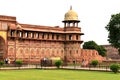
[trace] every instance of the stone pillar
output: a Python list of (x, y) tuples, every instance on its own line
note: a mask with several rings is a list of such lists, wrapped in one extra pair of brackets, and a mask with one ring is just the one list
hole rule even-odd
[(78, 23), (76, 23), (76, 27), (78, 27)]
[(73, 27), (75, 27), (75, 22), (73, 22)]
[(33, 36), (34, 34), (34, 39), (36, 39), (36, 32), (34, 32), (34, 33)]
[(68, 27), (70, 27), (70, 23), (68, 23)]
[(44, 39), (47, 39), (47, 35), (48, 34), (44, 33)]
[(56, 38), (58, 37), (56, 36), (58, 35), (54, 34), (54, 40), (58, 40)]
[(49, 35), (49, 40), (53, 39), (52, 38), (51, 32)]
[(76, 35), (74, 33), (72, 36), (72, 40), (76, 40)]
[(39, 33), (39, 39), (42, 39), (42, 35), (43, 34)]
[(23, 32), (23, 38), (25, 38), (25, 32)]
[(66, 21), (64, 24), (64, 27), (66, 27)]

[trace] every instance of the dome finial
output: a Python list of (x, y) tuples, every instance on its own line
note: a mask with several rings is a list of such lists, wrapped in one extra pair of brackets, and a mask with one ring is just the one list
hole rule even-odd
[(72, 10), (72, 4), (70, 7), (70, 10)]
[(78, 17), (77, 13), (73, 10), (72, 11), (72, 6), (70, 6), (70, 10), (66, 13), (65, 14), (64, 20), (67, 21), (76, 20), (74, 21), (79, 21), (78, 18)]

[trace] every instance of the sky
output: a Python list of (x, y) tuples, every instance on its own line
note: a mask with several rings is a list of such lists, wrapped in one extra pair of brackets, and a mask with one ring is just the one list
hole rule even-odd
[(72, 8), (78, 15), (79, 21), (80, 19), (79, 27), (81, 27), (81, 30), (84, 34), (81, 38), (84, 42), (93, 40), (94, 41), (99, 45), (105, 45), (110, 43), (107, 41), (108, 37), (108, 32), (105, 28), (106, 25), (108, 24), (112, 14), (120, 13), (120, 0), (0, 0), (0, 15), (16, 16), (17, 20), (19, 23), (28, 24), (42, 25), (49, 26), (57, 26), (64, 27), (64, 24), (61, 22), (64, 20), (64, 16), (66, 12), (70, 9), (70, 6), (72, 6)]

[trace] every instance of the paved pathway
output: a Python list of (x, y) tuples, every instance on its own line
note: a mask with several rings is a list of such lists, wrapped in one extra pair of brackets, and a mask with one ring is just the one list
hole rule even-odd
[(66, 69), (70, 69), (83, 70), (89, 70), (102, 71), (112, 71), (108, 68), (98, 68), (90, 67), (86, 67), (74, 66), (65, 66), (61, 68)]
[[(21, 67), (1, 67), (0, 69), (5, 70), (18, 69), (32, 69), (37, 68), (40, 69), (38, 68), (43, 69), (56, 69), (56, 67), (55, 66), (51, 67), (42, 67), (39, 65), (24, 65)], [(102, 71), (110, 71), (110, 69), (108, 68), (96, 68), (90, 67), (92, 68), (87, 67), (73, 66), (62, 66), (61, 69), (70, 69), (74, 70), (72, 69), (79, 70), (89, 70)]]

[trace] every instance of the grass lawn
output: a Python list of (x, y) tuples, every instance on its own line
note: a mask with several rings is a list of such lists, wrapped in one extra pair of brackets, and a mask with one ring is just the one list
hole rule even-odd
[(79, 71), (75, 70), (44, 70), (36, 69), (32, 69), (30, 70), (1, 70), (0, 73), (0, 80), (120, 80), (120, 73), (116, 74), (115, 74), (111, 72), (105, 72), (89, 71), (85, 71), (77, 70)]

